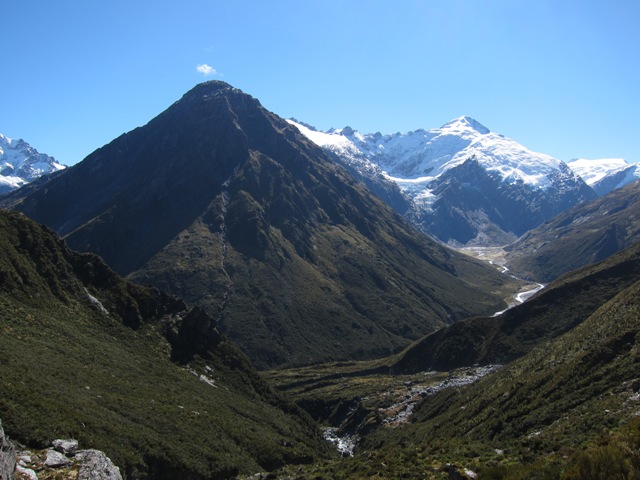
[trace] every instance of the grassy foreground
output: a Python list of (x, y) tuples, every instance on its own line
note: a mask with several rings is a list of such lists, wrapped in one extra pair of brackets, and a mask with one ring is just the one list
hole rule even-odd
[(156, 290), (134, 286), (114, 275), (96, 256), (72, 253), (48, 230), (15, 213), (1, 211), (0, 216), (0, 392), (0, 418), (9, 437), (35, 448), (47, 446), (54, 438), (77, 438), (82, 446), (104, 450), (128, 478), (225, 478), (238, 474), (270, 470), (288, 463), (311, 462), (330, 453), (311, 419), (296, 406), (283, 399), (262, 381), (243, 354), (215, 331), (215, 325), (202, 311), (187, 308), (183, 303)]

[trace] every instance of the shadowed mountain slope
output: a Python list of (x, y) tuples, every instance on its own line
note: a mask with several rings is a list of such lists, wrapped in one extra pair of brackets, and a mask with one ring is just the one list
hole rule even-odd
[(588, 318), (599, 308), (613, 297), (640, 280), (640, 243), (598, 264), (572, 272), (555, 281), (525, 303), (508, 310), (497, 317), (472, 318), (461, 321), (427, 336), (414, 344), (401, 354), (391, 371), (405, 374), (434, 369), (445, 370), (477, 364), (503, 364), (521, 356), (545, 341), (555, 338), (577, 326)]
[(381, 476), (388, 478), (491, 478), (512, 479), (535, 478), (574, 480), (588, 478), (636, 478), (640, 470), (640, 369), (640, 243), (600, 263), (563, 276), (529, 301), (495, 318), (464, 320), (426, 337), (396, 357), (371, 362), (351, 362), (271, 372), (270, 377), (273, 384), (296, 395), (297, 401), (324, 422), (332, 422), (340, 448), (355, 449), (353, 457), (303, 468), (297, 478), (357, 478)]
[(517, 275), (546, 283), (564, 273), (601, 260), (635, 243), (640, 241), (640, 182), (636, 182), (616, 190), (594, 201), (576, 206), (562, 213), (535, 229), (528, 232), (515, 242), (507, 247), (507, 266)]
[(138, 286), (122, 280), (94, 254), (79, 254), (68, 249), (55, 234), (18, 213), (1, 210), (0, 217), (0, 412), (6, 432), (13, 438), (34, 448), (43, 448), (56, 438), (72, 438), (105, 451), (127, 478), (224, 478), (241, 473), (249, 473), (328, 456), (327, 448), (310, 418), (270, 389), (258, 375), (242, 352), (217, 332), (214, 320), (198, 308), (187, 308), (183, 302), (156, 289)]
[(73, 248), (99, 254), (117, 271), (138, 282), (152, 284), (204, 308), (218, 320), (220, 330), (238, 343), (259, 367), (388, 355), (427, 333), (463, 317), (500, 311), (512, 280), (490, 268), (440, 246), (412, 228), (285, 121), (264, 109), (257, 100), (220, 81), (200, 84), (148, 124), (119, 137), (47, 183), (12, 193), (3, 202), (58, 231)]
[[(467, 464), (482, 465), (484, 459), (499, 448), (499, 455), (494, 455), (493, 465), (500, 461), (504, 466), (478, 478), (614, 478), (620, 472), (619, 478), (634, 478), (638, 471), (638, 422), (636, 417), (640, 408), (638, 367), (640, 363), (640, 282), (635, 282), (603, 305), (576, 328), (550, 341), (542, 343), (526, 355), (467, 387), (446, 389), (430, 397), (417, 408), (413, 423), (402, 429), (379, 431), (365, 441), (363, 458), (371, 448), (392, 453), (401, 446), (405, 456), (409, 457), (411, 452), (428, 450), (460, 458)], [(626, 439), (610, 432), (627, 424)], [(586, 452), (581, 452), (589, 441), (594, 443)]]

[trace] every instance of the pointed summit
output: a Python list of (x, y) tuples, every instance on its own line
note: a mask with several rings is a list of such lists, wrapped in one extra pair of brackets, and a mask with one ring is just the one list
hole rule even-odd
[(235, 339), (260, 368), (382, 356), (406, 345), (409, 341), (456, 319), (504, 309), (501, 297), (479, 291), (475, 285), (505, 282), (503, 275), (449, 251), (409, 227), (290, 124), (262, 107), (258, 100), (223, 82), (200, 83), (150, 122), (112, 141), (42, 187), (4, 198), (17, 209), (61, 233), (72, 248), (99, 253), (113, 269), (135, 281), (159, 287), (207, 310), (217, 321), (223, 334)]
[(203, 98), (207, 98), (211, 96), (223, 94), (222, 95), (234, 92), (237, 93), (242, 93), (242, 92), (226, 82), (217, 80), (203, 82), (198, 84), (184, 94), (181, 100), (188, 99)]
[(491, 133), (489, 129), (471, 117), (467, 116), (461, 116), (450, 121), (443, 125), (440, 129), (445, 129), (445, 128), (457, 130), (465, 130), (472, 129), (481, 134), (486, 134)]

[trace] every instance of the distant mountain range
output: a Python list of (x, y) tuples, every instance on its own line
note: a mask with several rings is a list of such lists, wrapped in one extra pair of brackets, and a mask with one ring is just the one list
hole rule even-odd
[(40, 153), (23, 140), (15, 140), (0, 134), (0, 194), (7, 192), (20, 187), (44, 175), (47, 175), (59, 171), (66, 167), (56, 162), (53, 157)]
[[(463, 116), (449, 122), (439, 128), (387, 135), (379, 134), (362, 134), (348, 127), (321, 132), (300, 121), (290, 120), (304, 135), (321, 147), (375, 194), (419, 229), (452, 246), (479, 245), (504, 245), (571, 206), (606, 194), (640, 178), (640, 166), (618, 158), (596, 159), (574, 159), (566, 163), (546, 155), (534, 152), (512, 140), (491, 131), (472, 118)], [(40, 177), (66, 168), (47, 155), (39, 153), (23, 140), (13, 140), (0, 134), (0, 194), (18, 188)]]
[[(356, 170), (361, 179), (375, 179), (377, 184), (382, 184), (382, 178), (395, 183), (410, 200), (409, 206), (378, 192), (383, 199), (420, 229), (440, 240), (455, 246), (472, 245), (504, 245), (573, 205), (594, 199), (601, 194), (624, 185), (634, 178), (636, 167), (623, 161), (575, 161), (568, 165), (547, 155), (531, 151), (513, 140), (491, 131), (472, 118), (464, 116), (453, 120), (438, 128), (391, 135), (362, 134), (348, 127), (323, 133), (299, 121), (290, 120), (306, 136)], [(388, 185), (384, 191), (393, 191)]]
[(640, 179), (640, 163), (630, 164), (623, 159), (619, 158), (613, 158), (609, 159), (575, 159), (568, 162), (569, 167), (576, 173), (601, 196), (635, 181)]
[[(369, 358), (395, 352), (408, 342), (465, 316), (489, 314), (502, 309), (510, 280), (419, 235), (350, 175), (354, 176), (409, 221), (442, 242), (454, 245), (504, 245), (572, 207), (598, 198), (594, 190), (561, 161), (532, 151), (464, 116), (439, 128), (392, 135), (363, 135), (348, 128), (323, 133), (299, 122), (285, 121), (261, 107), (258, 101), (223, 82), (209, 82), (199, 85), (147, 125), (119, 137), (72, 168), (4, 196), (0, 205), (19, 210), (59, 232), (74, 249), (98, 253), (118, 272), (140, 282), (153, 284), (203, 307), (219, 321), (220, 329), (243, 348), (258, 366), (295, 365), (350, 358)], [(571, 252), (544, 273), (525, 266), (527, 260), (543, 266), (533, 250), (545, 250), (521, 242), (509, 248), (508, 263), (516, 274), (546, 282), (563, 272), (585, 263), (570, 263)], [(620, 162), (590, 162), (576, 161), (587, 181), (634, 177)], [(615, 241), (580, 259), (593, 262), (628, 245), (634, 237), (616, 229)], [(585, 251), (566, 241), (560, 243), (574, 253)], [(623, 211), (630, 203), (614, 208)]]
[(4, 196), (3, 203), (56, 230), (75, 250), (96, 252), (118, 272), (138, 282), (155, 285), (207, 310), (217, 321), (222, 332), (238, 343), (259, 367), (316, 363), (323, 361), (383, 356), (398, 350), (419, 337), (449, 323), (471, 315), (490, 314), (505, 307), (503, 299), (514, 286), (514, 280), (487, 266), (450, 250), (420, 234), (284, 120), (264, 109), (257, 100), (223, 82), (208, 82), (197, 86), (149, 123), (119, 137), (44, 184), (33, 184)]

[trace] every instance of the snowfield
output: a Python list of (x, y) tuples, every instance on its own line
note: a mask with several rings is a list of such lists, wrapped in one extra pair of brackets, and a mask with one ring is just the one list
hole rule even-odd
[(493, 132), (472, 118), (462, 115), (439, 128), (387, 135), (379, 134), (362, 134), (349, 128), (321, 132), (291, 120), (289, 122), (314, 143), (360, 165), (370, 163), (381, 168), (389, 178), (397, 182), (404, 190), (416, 194), (416, 190), (424, 190), (430, 182), (452, 168), (460, 165), (473, 156), (487, 171), (498, 173), (505, 183), (522, 183), (542, 189), (550, 187), (558, 174), (571, 176), (575, 175), (563, 162), (548, 155), (531, 151), (513, 140)]

